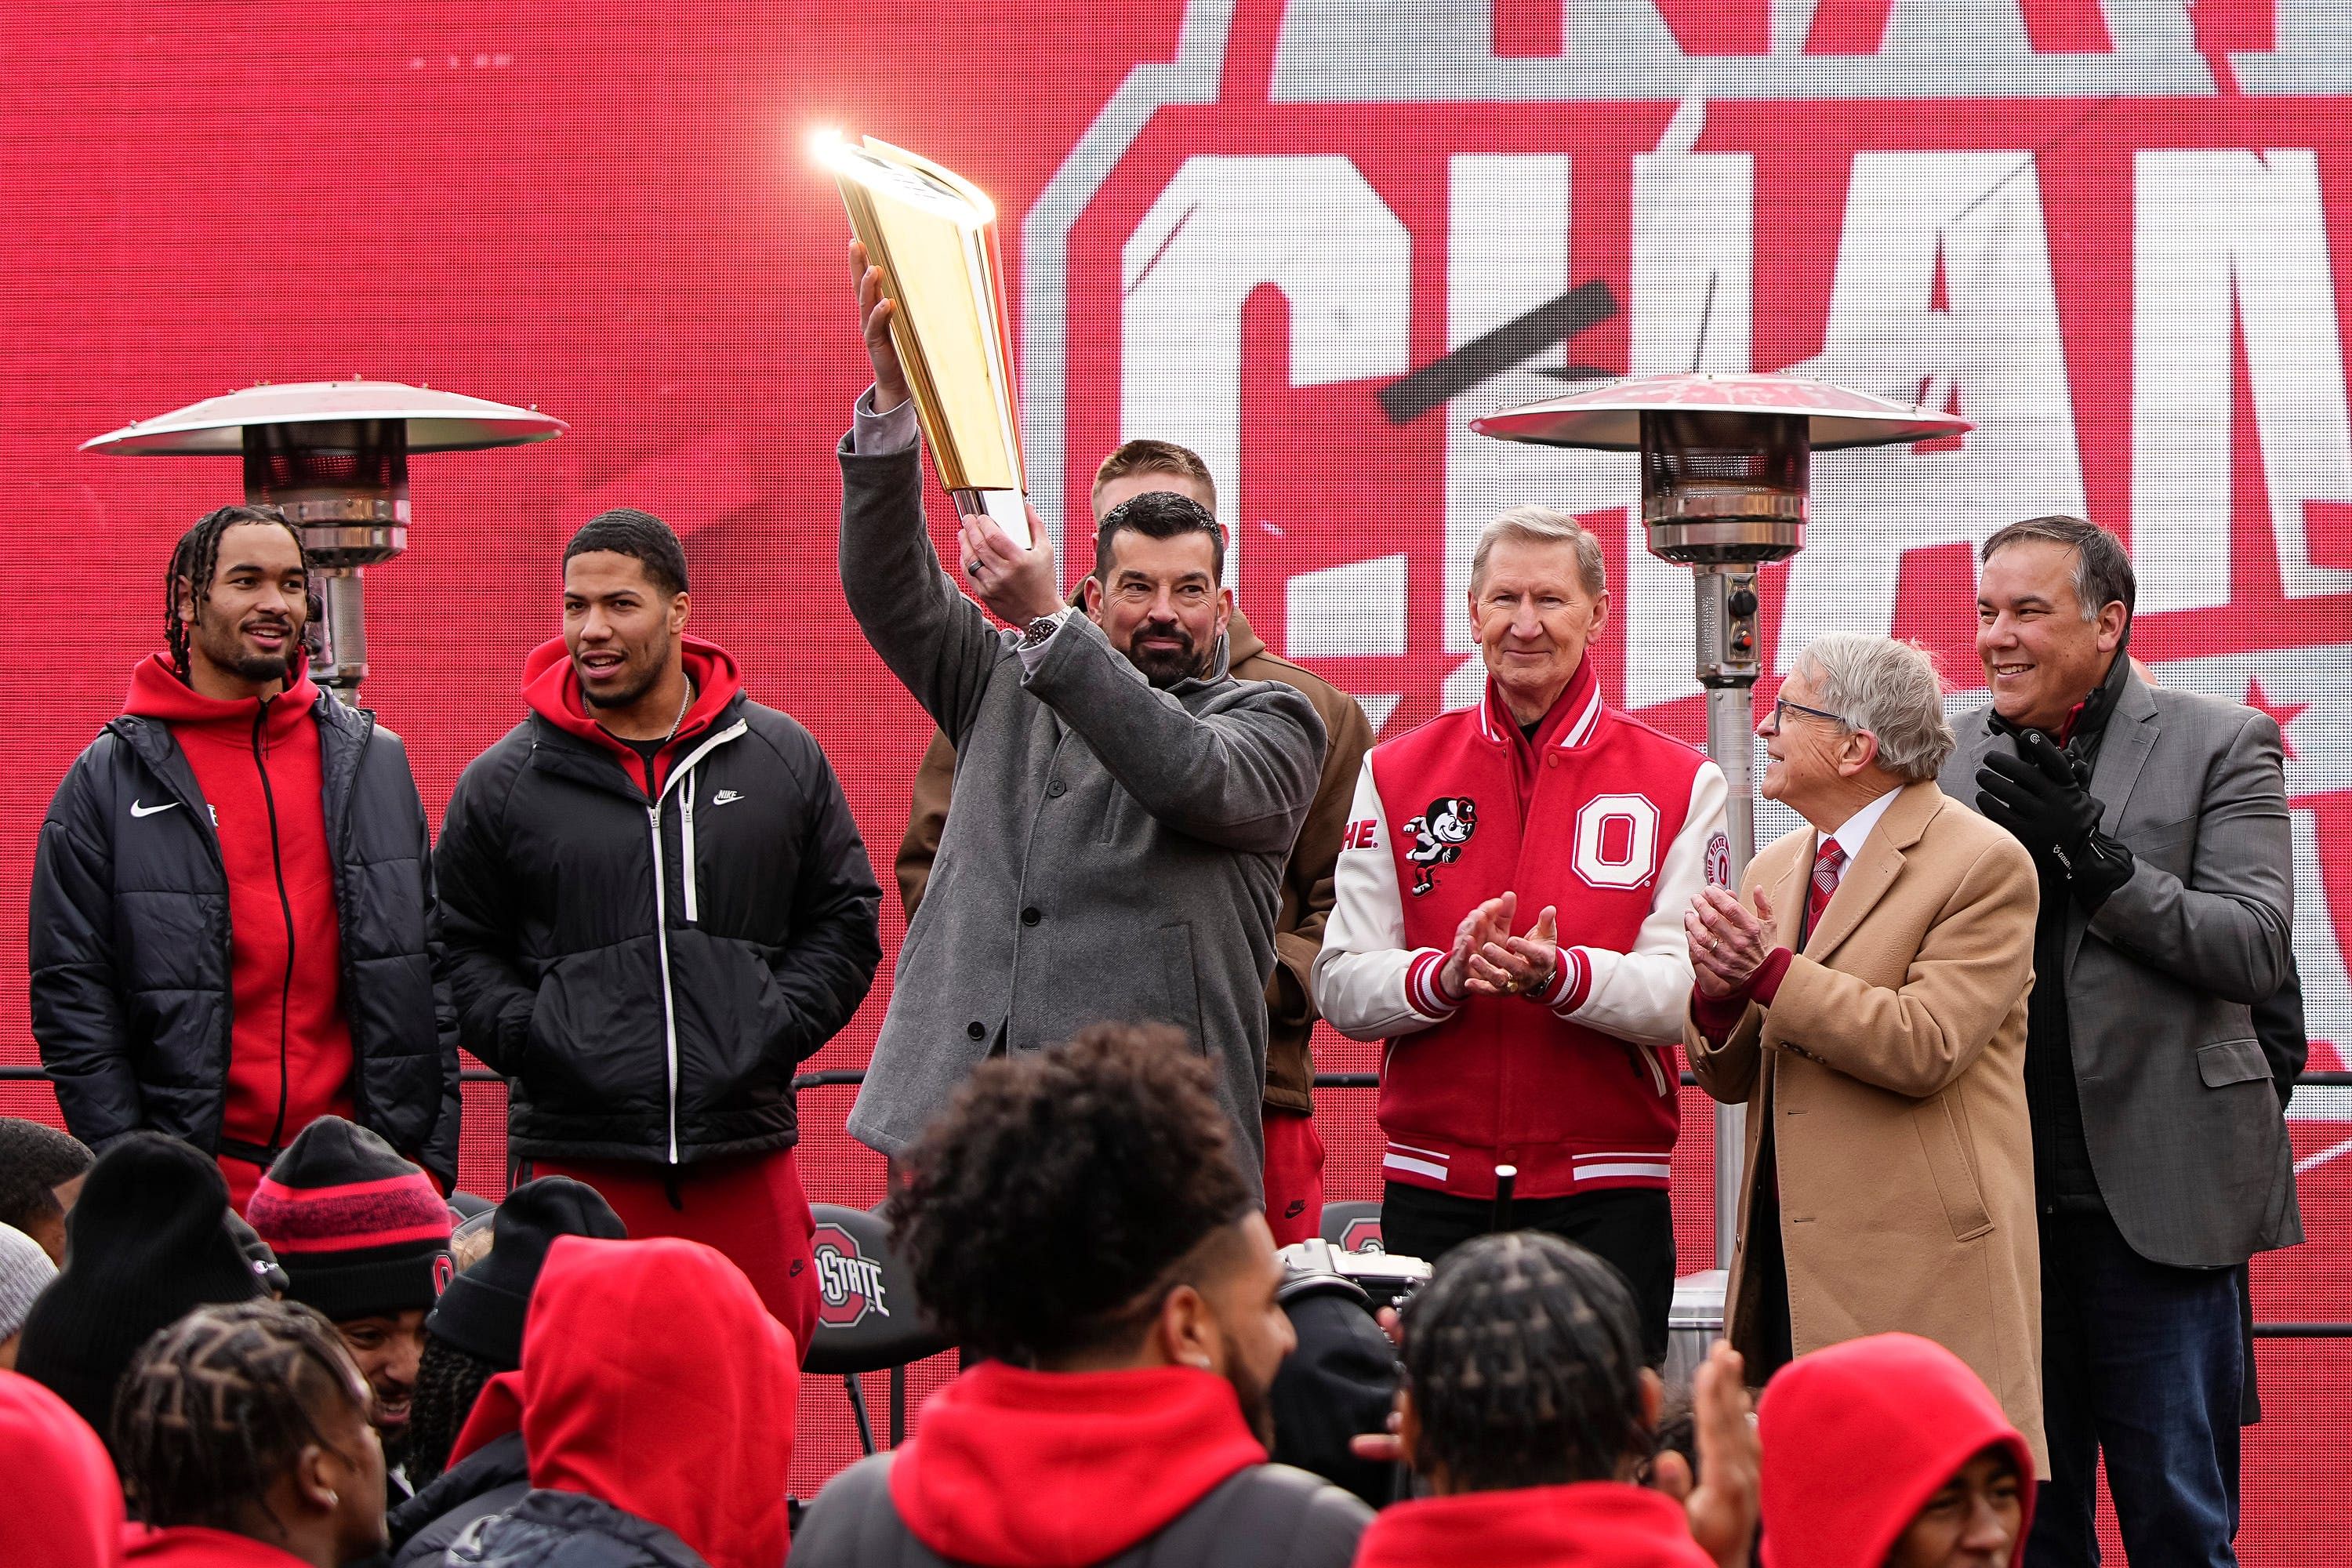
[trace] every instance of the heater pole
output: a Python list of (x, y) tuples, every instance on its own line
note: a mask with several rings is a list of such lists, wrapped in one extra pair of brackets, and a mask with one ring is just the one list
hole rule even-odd
[[(1727, 785), (1727, 816), (1730, 886), (1736, 889), (1755, 850), (1752, 688), (1760, 672), (1754, 563), (1723, 563), (1695, 566), (1697, 677), (1706, 692), (1707, 752), (1724, 773)], [(1729, 1268), (1738, 1229), (1741, 1169), (1745, 1140), (1745, 1105), (1718, 1103), (1715, 1107), (1714, 1207), (1717, 1268)]]

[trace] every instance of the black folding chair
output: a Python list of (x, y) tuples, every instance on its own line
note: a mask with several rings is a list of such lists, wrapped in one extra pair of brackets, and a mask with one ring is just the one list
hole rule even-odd
[(894, 1448), (905, 1439), (906, 1366), (949, 1348), (947, 1341), (930, 1329), (919, 1308), (906, 1263), (888, 1246), (887, 1228), (877, 1214), (835, 1205), (813, 1204), (815, 1230), (813, 1245), (820, 1297), (819, 1317), (803, 1365), (808, 1374), (842, 1377), (864, 1452), (873, 1456), (877, 1447), (858, 1374), (879, 1371), (889, 1373), (889, 1443)]
[(1345, 1200), (1327, 1202), (1320, 1214), (1319, 1235), (1334, 1246), (1347, 1252), (1385, 1252), (1381, 1226), (1381, 1204), (1376, 1200)]

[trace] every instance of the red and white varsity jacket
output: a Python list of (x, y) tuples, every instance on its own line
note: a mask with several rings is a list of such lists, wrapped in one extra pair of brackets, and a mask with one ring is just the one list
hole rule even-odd
[[(1337, 899), (1312, 974), (1322, 1016), (1348, 1037), (1387, 1040), (1379, 1108), (1390, 1180), (1470, 1197), (1492, 1197), (1496, 1163), (1516, 1165), (1519, 1196), (1549, 1197), (1614, 1188), (1665, 1186), (1679, 1121), (1675, 1049), (1693, 982), (1682, 918), (1703, 884), (1728, 882), (1725, 776), (1703, 753), (1604, 705), (1587, 660), (1529, 742), (1491, 682), (1480, 707), (1443, 714), (1367, 755), (1336, 870)], [(1544, 906), (1555, 906), (1561, 960), (1554, 984), (1535, 997), (1448, 996), (1439, 976), (1459, 924), (1480, 902), (1516, 890), (1517, 930), (1532, 930)]]

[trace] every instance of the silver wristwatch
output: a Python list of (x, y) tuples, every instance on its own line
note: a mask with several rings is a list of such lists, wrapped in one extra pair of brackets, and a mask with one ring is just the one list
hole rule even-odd
[(1043, 645), (1060, 626), (1067, 611), (1039, 617), (1029, 622), (1018, 645), (1021, 649), (1034, 649)]

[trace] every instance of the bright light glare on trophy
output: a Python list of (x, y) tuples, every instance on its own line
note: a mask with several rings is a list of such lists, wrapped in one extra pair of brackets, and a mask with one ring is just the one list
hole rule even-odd
[(986, 515), (1024, 550), (1033, 542), (1024, 507), (1025, 470), (1017, 418), (1018, 404), (993, 203), (971, 183), (926, 159), (868, 137), (856, 144), (823, 131), (812, 139), (813, 155), (836, 180), (856, 235), (882, 275), (882, 293), (896, 305), (890, 327), (939, 479), (962, 515)]

